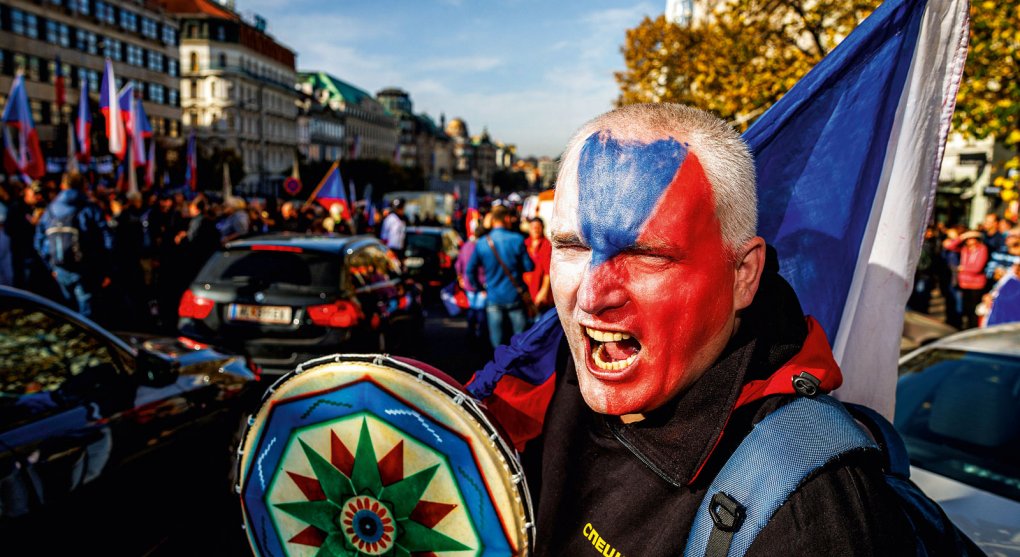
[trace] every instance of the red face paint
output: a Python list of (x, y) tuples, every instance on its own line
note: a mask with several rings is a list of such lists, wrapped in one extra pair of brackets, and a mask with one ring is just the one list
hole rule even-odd
[[(589, 243), (598, 243), (598, 239), (583, 238), (578, 223), (578, 185), (571, 184), (557, 191), (553, 228), (552, 288), (577, 368), (582, 395), (595, 412), (618, 415), (654, 410), (683, 391), (715, 361), (727, 342), (733, 330), (735, 267), (722, 240), (711, 187), (696, 156), (690, 152), (658, 201), (633, 245), (623, 249), (601, 264), (593, 265)], [(621, 189), (642, 188), (642, 183), (633, 183), (630, 172), (613, 183)]]

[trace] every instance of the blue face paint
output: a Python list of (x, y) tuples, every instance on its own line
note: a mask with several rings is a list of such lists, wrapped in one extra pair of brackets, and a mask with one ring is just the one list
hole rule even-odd
[(603, 263), (634, 244), (657, 203), (674, 179), (687, 154), (687, 147), (672, 138), (659, 140), (647, 144), (634, 141), (618, 141), (608, 132), (595, 132), (585, 142), (581, 150), (578, 171), (579, 201), (579, 225), (582, 238), (592, 250), (592, 266)]

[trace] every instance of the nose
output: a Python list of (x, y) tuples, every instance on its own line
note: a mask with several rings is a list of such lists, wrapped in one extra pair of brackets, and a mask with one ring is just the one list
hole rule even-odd
[(604, 263), (593, 266), (590, 262), (585, 268), (578, 291), (578, 307), (587, 314), (596, 315), (621, 307), (627, 302), (627, 295), (624, 286), (625, 275), (616, 263), (616, 258)]

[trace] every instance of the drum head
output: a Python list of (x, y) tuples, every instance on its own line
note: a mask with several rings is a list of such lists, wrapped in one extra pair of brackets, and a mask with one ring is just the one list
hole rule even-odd
[(346, 355), (313, 360), (279, 381), (267, 394), (257, 415), (250, 419), (240, 458), (240, 490), (247, 534), (256, 556), (395, 555), (528, 555), (533, 532), (530, 499), (516, 455), (502, 438), (479, 405), (457, 387), (420, 368), (383, 356)]

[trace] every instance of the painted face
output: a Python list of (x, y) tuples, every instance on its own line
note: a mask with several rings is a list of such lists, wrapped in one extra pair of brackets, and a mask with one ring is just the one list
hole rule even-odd
[(723, 243), (710, 185), (695, 154), (673, 138), (644, 142), (614, 139), (608, 130), (591, 135), (581, 148), (577, 184), (564, 184), (556, 190), (552, 230), (553, 241), (551, 284), (556, 306), (576, 364), (580, 389), (588, 405), (597, 412), (616, 415), (651, 411), (671, 399), (698, 378), (716, 360), (733, 331), (735, 268)]

